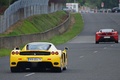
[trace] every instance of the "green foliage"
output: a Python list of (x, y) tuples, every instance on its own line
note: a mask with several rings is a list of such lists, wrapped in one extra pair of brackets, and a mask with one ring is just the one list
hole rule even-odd
[(9, 4), (9, 0), (0, 0), (0, 6), (7, 6)]
[(8, 6), (18, 0), (0, 0), (0, 6)]
[(59, 11), (54, 13), (48, 14), (36, 15), (28, 18), (23, 21), (20, 25), (16, 26), (16, 28), (11, 32), (7, 34), (1, 34), (1, 36), (15, 36), (27, 34), (31, 34), (43, 32), (47, 30), (57, 26), (58, 25), (62, 22), (64, 17), (68, 15), (63, 11)]
[(12, 50), (9, 49), (0, 49), (0, 57), (6, 56), (10, 55), (10, 51)]
[(104, 8), (112, 8), (118, 6), (119, 2), (119, 0), (102, 0), (100, 1), (104, 2)]
[[(104, 2), (105, 5), (104, 8), (112, 8), (116, 6), (118, 6), (119, 0), (66, 0), (67, 3), (73, 3), (74, 1), (80, 3), (81, 6), (85, 5), (86, 3), (90, 5), (88, 6), (92, 6), (96, 7), (101, 8), (101, 2)], [(8, 6), (8, 5), (13, 3), (14, 2), (18, 0), (0, 0), (0, 6)]]
[(73, 3), (75, 1), (79, 3), (80, 3), (81, 6), (86, 5), (90, 7), (92, 6), (93, 8), (93, 6), (96, 7), (101, 8), (101, 3), (104, 2), (104, 8), (112, 8), (118, 6), (119, 2), (119, 0), (67, 0), (67, 2)]
[(72, 15), (75, 19), (75, 23), (74, 23), (72, 27), (71, 25), (71, 27), (68, 31), (61, 35), (57, 36), (55, 36), (49, 40), (48, 41), (55, 44), (55, 45), (62, 44), (70, 40), (79, 34), (80, 34), (81, 30), (82, 31), (84, 24), (82, 18), (82, 16), (78, 13), (76, 14), (72, 14), (71, 17)]
[[(51, 42), (55, 44), (55, 45), (62, 44), (68, 41), (76, 36), (82, 31), (84, 24), (82, 18), (82, 16), (78, 13), (76, 14), (72, 14), (71, 17), (72, 15), (75, 19), (75, 23), (71, 26), (69, 30), (61, 35), (57, 36), (59, 35), (55, 36), (49, 40), (46, 41)], [(0, 49), (0, 57), (5, 56), (6, 56), (10, 55), (10, 51), (12, 50), (8, 49)], [(22, 45), (22, 47), (23, 47), (23, 46)]]

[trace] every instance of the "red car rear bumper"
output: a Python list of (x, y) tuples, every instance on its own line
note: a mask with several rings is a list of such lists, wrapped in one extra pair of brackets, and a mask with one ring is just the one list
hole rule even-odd
[(118, 36), (102, 36), (96, 35), (96, 42), (114, 42), (118, 41)]

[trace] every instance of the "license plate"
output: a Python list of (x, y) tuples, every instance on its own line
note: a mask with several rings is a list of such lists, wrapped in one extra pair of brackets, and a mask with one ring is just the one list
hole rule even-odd
[(104, 36), (104, 38), (110, 38), (110, 36)]
[(41, 61), (43, 59), (39, 58), (28, 58), (28, 61)]

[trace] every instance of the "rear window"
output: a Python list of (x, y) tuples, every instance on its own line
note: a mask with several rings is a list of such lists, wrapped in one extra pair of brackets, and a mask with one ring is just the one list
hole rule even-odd
[(104, 29), (100, 30), (100, 32), (113, 32), (115, 30), (111, 29)]
[(28, 44), (27, 46), (27, 50), (48, 50), (49, 49), (51, 45), (49, 44)]

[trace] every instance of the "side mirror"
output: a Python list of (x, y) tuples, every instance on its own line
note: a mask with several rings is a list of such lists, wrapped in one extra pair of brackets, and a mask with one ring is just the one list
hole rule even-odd
[(66, 50), (68, 50), (68, 47), (63, 48)]

